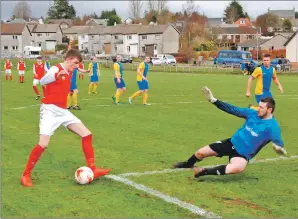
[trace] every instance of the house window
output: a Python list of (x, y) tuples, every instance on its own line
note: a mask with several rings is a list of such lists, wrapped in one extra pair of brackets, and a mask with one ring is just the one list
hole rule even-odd
[(42, 36), (42, 34), (37, 34), (38, 37)]
[(231, 35), (227, 35), (227, 39), (231, 40), (229, 39), (231, 39)]
[(51, 34), (47, 33), (46, 32), (46, 36), (49, 36)]
[(240, 20), (240, 24), (245, 24), (245, 20)]
[(217, 39), (218, 37), (218, 39), (222, 39), (222, 35), (218, 35)]
[(132, 36), (130, 35), (126, 37), (128, 38), (126, 39), (131, 40), (132, 38)]
[(13, 36), (12, 35), (13, 39), (17, 39), (17, 36)]
[(84, 46), (83, 48), (83, 44), (81, 44), (81, 50), (83, 50)]
[(8, 46), (4, 46), (4, 50), (8, 50)]
[(18, 46), (12, 46), (12, 50), (18, 50)]
[(142, 52), (145, 52), (146, 51), (146, 47), (144, 45), (142, 48)]
[(127, 46), (127, 52), (130, 52), (130, 46)]
[(155, 35), (155, 39), (158, 40), (160, 40), (160, 35), (158, 34), (159, 35)]
[(91, 39), (94, 39), (94, 36), (91, 36)]
[(118, 36), (114, 36), (114, 39), (117, 40), (118, 38)]
[(157, 45), (154, 45), (154, 50), (157, 50)]
[(141, 39), (144, 40), (148, 39), (147, 38), (146, 34), (145, 36), (144, 34)]
[(38, 47), (41, 47), (41, 43), (37, 44), (40, 46)]
[(115, 51), (116, 53), (117, 51), (117, 46), (114, 47)]

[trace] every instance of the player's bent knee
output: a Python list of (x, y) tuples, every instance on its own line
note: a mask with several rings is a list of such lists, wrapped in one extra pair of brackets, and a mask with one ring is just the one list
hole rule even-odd
[(39, 145), (43, 148), (47, 148), (49, 144), (50, 140), (50, 136), (46, 135), (40, 135), (39, 141)]
[(243, 172), (245, 169), (245, 167), (235, 166), (228, 165), (226, 169), (226, 174), (235, 174)]

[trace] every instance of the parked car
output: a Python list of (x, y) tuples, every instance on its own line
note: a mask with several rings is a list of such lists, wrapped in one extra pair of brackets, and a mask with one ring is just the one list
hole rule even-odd
[(154, 65), (162, 65), (163, 63), (161, 59), (157, 57), (152, 57), (150, 63), (152, 63)]
[(252, 60), (252, 56), (250, 52), (241, 51), (231, 50), (220, 50), (218, 53), (218, 57), (217, 61), (219, 65), (240, 65), (240, 64), (245, 62), (249, 62)]
[[(123, 63), (132, 63), (132, 57), (129, 55), (120, 55), (122, 58), (120, 62)], [(114, 55), (115, 56), (111, 56), (112, 61), (115, 62), (116, 62), (116, 56)]]
[(271, 60), (271, 66), (275, 68), (278, 71), (290, 71), (291, 65), (291, 63), (289, 59), (281, 58), (276, 58)]
[(172, 55), (162, 54), (158, 54), (156, 57), (160, 58), (163, 64), (169, 65), (173, 64), (171, 65), (176, 65), (176, 60), (174, 56)]

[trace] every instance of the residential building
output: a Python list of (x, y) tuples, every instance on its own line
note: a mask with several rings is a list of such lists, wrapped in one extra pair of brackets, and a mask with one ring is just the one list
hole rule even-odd
[(259, 49), (261, 48), (262, 44), (269, 40), (270, 39), (255, 38), (257, 39), (251, 39), (244, 41), (238, 45), (238, 50), (245, 51), (247, 51)]
[(15, 55), (20, 55), (20, 56), (24, 54), (23, 50), (25, 46), (29, 46), (30, 44), (31, 34), (28, 27), (25, 23), (4, 23), (2, 24), (1, 25), (1, 50), (3, 55), (10, 55), (8, 56)]
[(35, 25), (28, 25), (32, 35), (32, 46), (37, 46), (42, 48), (42, 50), (51, 51), (55, 51), (55, 48), (57, 44), (61, 44), (62, 42), (62, 33), (61, 26), (58, 24), (39, 24)]
[(236, 24), (240, 26), (241, 27), (254, 27), (253, 23), (251, 22), (249, 18), (240, 18), (235, 22), (233, 23)]
[(86, 23), (86, 25), (92, 26), (96, 26), (98, 25), (103, 26), (107, 26), (108, 19), (98, 19), (90, 18)]
[(208, 28), (212, 28), (218, 26), (219, 26), (225, 23), (223, 18), (207, 18), (207, 26)]
[(298, 67), (298, 35), (298, 31), (297, 31), (285, 42), (284, 46), (286, 47), (286, 58), (289, 59), (294, 66)]
[(272, 38), (260, 45), (261, 49), (270, 50), (274, 50), (285, 49), (285, 46), (284, 45), (288, 39), (288, 38), (280, 34), (278, 34), (276, 35)]
[(73, 24), (73, 20), (71, 19), (49, 19), (47, 23), (48, 24), (58, 24), (62, 30), (63, 29), (70, 28)]
[(240, 26), (234, 24), (234, 26), (228, 25), (222, 25), (221, 27), (217, 27), (213, 28), (211, 32), (213, 39), (216, 43), (218, 46), (225, 47), (233, 47), (237, 48), (238, 45), (246, 40), (259, 38), (261, 36), (261, 32), (260, 29), (255, 28), (251, 27), (238, 27)]
[[(271, 13), (278, 16), (280, 20), (278, 25), (277, 26), (276, 30), (278, 31), (282, 31), (283, 29), (283, 22), (285, 19), (289, 19), (291, 22), (293, 27), (297, 27), (296, 26), (296, 22), (297, 22), (295, 18), (295, 8), (294, 8), (291, 10), (271, 10), (269, 7), (268, 9), (268, 13)], [(296, 28), (292, 28), (294, 29)]]

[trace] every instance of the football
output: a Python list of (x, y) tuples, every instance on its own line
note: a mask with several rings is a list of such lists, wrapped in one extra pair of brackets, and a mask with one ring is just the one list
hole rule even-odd
[(88, 167), (83, 166), (83, 167), (78, 168), (75, 172), (75, 181), (79, 184), (86, 185), (84, 184), (89, 184), (93, 181), (94, 175), (93, 171)]

